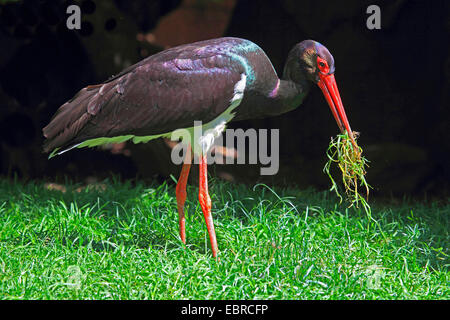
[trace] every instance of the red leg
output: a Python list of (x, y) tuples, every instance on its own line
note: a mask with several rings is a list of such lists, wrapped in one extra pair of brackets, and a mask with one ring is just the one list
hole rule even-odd
[(218, 251), (216, 236), (214, 227), (213, 220), (211, 213), (211, 200), (208, 191), (207, 172), (207, 168), (206, 155), (202, 155), (200, 160), (199, 169), (200, 173), (199, 182), (199, 200), (204, 216), (206, 224), (210, 239), (213, 257), (217, 257), (217, 249)]
[(184, 206), (186, 199), (187, 194), (186, 191), (186, 187), (190, 169), (191, 165), (191, 146), (189, 145), (187, 149), (184, 161), (179, 179), (176, 188), (176, 193), (177, 205), (179, 217), (179, 222), (180, 236), (183, 243), (186, 244), (185, 218), (184, 210)]

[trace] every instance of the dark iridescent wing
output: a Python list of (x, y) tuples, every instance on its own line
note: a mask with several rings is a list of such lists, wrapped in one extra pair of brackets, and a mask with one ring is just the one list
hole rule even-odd
[(56, 148), (65, 149), (87, 140), (102, 137), (112, 137), (128, 135), (145, 136), (168, 133), (178, 128), (192, 127), (195, 120), (207, 122), (215, 118), (227, 109), (233, 96), (235, 84), (239, 81), (244, 70), (243, 66), (220, 49), (220, 44), (217, 39), (173, 48), (147, 58), (125, 70), (102, 84), (87, 87), (82, 89), (69, 101), (59, 108), (52, 120), (42, 131), (47, 140), (44, 145), (44, 151), (48, 152)]

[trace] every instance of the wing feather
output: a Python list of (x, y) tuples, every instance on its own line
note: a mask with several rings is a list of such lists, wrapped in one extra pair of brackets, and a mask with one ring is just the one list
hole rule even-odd
[(195, 120), (207, 122), (215, 118), (227, 109), (233, 96), (234, 87), (245, 71), (244, 67), (213, 46), (209, 48), (203, 43), (199, 43), (170, 49), (145, 59), (102, 84), (86, 87), (81, 90), (58, 110), (52, 120), (42, 131), (47, 139), (44, 144), (44, 151), (49, 152), (56, 148), (64, 149), (90, 139), (130, 135), (145, 136), (167, 133), (179, 128), (192, 127)]

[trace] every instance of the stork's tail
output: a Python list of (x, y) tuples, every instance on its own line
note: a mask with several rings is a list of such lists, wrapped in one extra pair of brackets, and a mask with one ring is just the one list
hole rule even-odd
[(65, 148), (70, 147), (71, 142), (78, 132), (91, 117), (87, 111), (87, 107), (91, 99), (98, 91), (98, 86), (89, 86), (79, 91), (74, 97), (59, 108), (47, 126), (43, 128), (42, 132), (46, 139), (43, 146), (43, 150), (47, 153), (53, 151), (50, 157), (54, 155), (56, 151)]
[(42, 129), (43, 134), (46, 139), (43, 146), (44, 153), (51, 152), (50, 157), (67, 151), (75, 147), (80, 143), (79, 139), (80, 131), (92, 117), (96, 115), (103, 105), (107, 104), (113, 94), (114, 83), (101, 84), (88, 86), (79, 91), (74, 97), (59, 108), (48, 125)]

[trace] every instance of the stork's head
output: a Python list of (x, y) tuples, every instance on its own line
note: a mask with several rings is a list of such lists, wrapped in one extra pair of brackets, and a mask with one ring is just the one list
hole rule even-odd
[(290, 52), (284, 72), (286, 77), (295, 82), (301, 83), (305, 78), (310, 81), (318, 85), (321, 90), (342, 133), (346, 130), (356, 146), (354, 139), (342, 102), (337, 86), (334, 75), (335, 70), (334, 59), (326, 47), (318, 42), (311, 40), (305, 40), (296, 45)]

